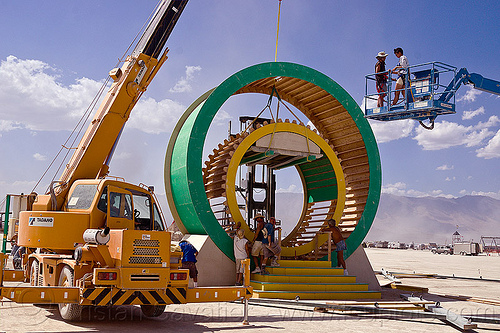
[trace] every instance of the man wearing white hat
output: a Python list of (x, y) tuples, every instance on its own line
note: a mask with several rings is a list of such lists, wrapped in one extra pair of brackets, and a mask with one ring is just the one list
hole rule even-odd
[(375, 75), (376, 81), (376, 87), (378, 95), (377, 107), (382, 107), (383, 105), (384, 97), (386, 96), (387, 88), (388, 73), (383, 73), (386, 72), (385, 65), (385, 60), (388, 55), (384, 52), (386, 51), (382, 51), (377, 54), (376, 58), (378, 61), (375, 66), (375, 73), (382, 73)]

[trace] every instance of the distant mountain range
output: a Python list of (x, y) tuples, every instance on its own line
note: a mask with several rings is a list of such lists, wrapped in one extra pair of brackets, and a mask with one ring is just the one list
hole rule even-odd
[(466, 196), (450, 199), (438, 197), (423, 197), (419, 198), (398, 196), (387, 194), (382, 194), (378, 211), (376, 217), (365, 240), (381, 240), (422, 243), (435, 242), (439, 244), (446, 244), (451, 243), (452, 234), (457, 230), (467, 241), (472, 240), (479, 242), (481, 236), (500, 236), (500, 201), (486, 196)]
[[(452, 234), (457, 230), (466, 241), (472, 240), (479, 242), (481, 236), (500, 236), (500, 201), (486, 196), (467, 196), (451, 199), (436, 197), (406, 197), (387, 194), (382, 194), (376, 217), (365, 239), (369, 241), (375, 241), (382, 240), (391, 241), (422, 243), (434, 242), (440, 244), (446, 244), (451, 243)], [(301, 213), (303, 202), (303, 193), (276, 193), (276, 218), (282, 221), (283, 236), (287, 235), (294, 227)], [(165, 213), (168, 225), (173, 221), (167, 209)], [(160, 200), (166, 200), (163, 196)]]
[[(451, 199), (439, 197), (423, 197), (419, 198), (398, 196), (382, 193), (376, 217), (370, 230), (365, 239), (369, 241), (384, 240), (391, 241), (423, 243), (435, 242), (439, 244), (446, 244), (451, 243), (452, 234), (457, 231), (467, 240), (473, 240), (479, 242), (481, 236), (500, 236), (500, 201), (486, 196), (467, 196)], [(277, 218), (283, 220), (283, 230), (287, 233), (293, 228), (299, 216), (302, 205), (303, 195), (298, 193), (277, 193)]]

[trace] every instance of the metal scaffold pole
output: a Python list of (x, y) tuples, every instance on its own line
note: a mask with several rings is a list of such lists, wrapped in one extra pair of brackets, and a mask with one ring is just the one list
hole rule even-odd
[(3, 239), (2, 242), (2, 253), (4, 254), (6, 253), (7, 237), (8, 231), (8, 227), (10, 212), (9, 210), (10, 206), (10, 195), (7, 195), (6, 198), (5, 208), (4, 221)]

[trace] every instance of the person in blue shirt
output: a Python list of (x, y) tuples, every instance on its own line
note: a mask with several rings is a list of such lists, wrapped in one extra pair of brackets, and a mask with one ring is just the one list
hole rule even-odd
[(186, 240), (182, 240), (179, 245), (183, 253), (182, 260), (181, 259), (182, 264), (181, 269), (189, 269), (189, 277), (193, 279), (195, 289), (197, 286), (197, 280), (198, 272), (196, 266), (197, 259), (196, 258), (198, 252), (194, 246)]
[(262, 265), (262, 274), (270, 274), (265, 268), (267, 265), (270, 258), (272, 258), (271, 267), (279, 267), (276, 256), (281, 252), (281, 248), (279, 242), (275, 241), (276, 219), (273, 217), (271, 217), (268, 223), (265, 224), (263, 231), (264, 235), (263, 244), (264, 259)]

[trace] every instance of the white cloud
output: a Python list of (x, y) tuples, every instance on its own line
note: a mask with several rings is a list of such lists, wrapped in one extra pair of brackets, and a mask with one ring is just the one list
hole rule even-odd
[(134, 109), (127, 124), (127, 128), (134, 128), (150, 134), (156, 134), (168, 132), (171, 132), (178, 120), (185, 110), (186, 107), (175, 101), (169, 99), (165, 99), (158, 102), (152, 98), (142, 98), (137, 104)]
[(435, 123), (435, 128), (431, 131), (419, 127), (417, 130), (417, 134), (414, 138), (418, 144), (422, 146), (424, 150), (438, 150), (463, 145), (470, 147), (478, 146), (486, 139), (494, 135), (488, 128), (499, 122), (497, 116), (493, 116), (485, 123), (480, 122), (475, 126), (464, 126), (456, 123), (444, 121)]
[(494, 137), (490, 139), (486, 146), (482, 148), (476, 150), (477, 155), (475, 156), (480, 157), (487, 159), (496, 158), (500, 157), (500, 129), (494, 136)]
[(462, 120), (469, 120), (478, 115), (486, 113), (485, 112), (485, 108), (482, 106), (478, 108), (478, 109), (470, 111), (464, 111), (462, 116)]
[(373, 120), (369, 120), (370, 125), (374, 133), (376, 139), (378, 143), (382, 143), (391, 141), (407, 137), (411, 135), (415, 127), (416, 122), (414, 120), (406, 119), (395, 121), (385, 122)]
[(132, 158), (133, 154), (129, 152), (122, 152), (119, 154), (117, 154), (113, 156), (113, 160), (126, 160)]
[(303, 193), (301, 187), (297, 187), (296, 185), (292, 184), (287, 188), (280, 188), (275, 192), (278, 193)]
[(492, 192), (476, 191), (470, 191), (470, 192), (464, 189), (463, 189), (458, 193), (463, 196), (467, 195), (480, 196), (488, 196), (498, 200), (500, 200), (500, 191), (496, 192)]
[(445, 181), (455, 181), (456, 179), (456, 177), (447, 177), (446, 176)]
[(481, 94), (482, 93), (481, 91), (474, 88), (473, 87), (471, 84), (469, 87), (468, 85), (468, 89), (464, 95), (457, 99), (457, 102), (463, 102), (461, 101), (468, 102), (473, 102), (476, 100), (477, 96)]
[(36, 153), (32, 156), (36, 159), (34, 160), (43, 161), (47, 160), (46, 159), (46, 156), (42, 155), (38, 153)]
[[(65, 86), (58, 82), (58, 77), (55, 73), (55, 69), (40, 60), (23, 60), (10, 56), (0, 63), (0, 106), (0, 133), (16, 129), (25, 128), (33, 131), (44, 130), (48, 131), (63, 130), (72, 130), (77, 122), (93, 100), (102, 83), (85, 78), (78, 79), (73, 85)], [(127, 124), (128, 128), (135, 128), (147, 133), (153, 133), (170, 132), (186, 108), (178, 102), (167, 99), (158, 102), (151, 98), (142, 98), (135, 107)], [(186, 77), (191, 78), (198, 69), (187, 66)]]
[(496, 192), (491, 192), (477, 191), (473, 191), (469, 194), (471, 195), (484, 196), (488, 196), (493, 198), (498, 199), (500, 200), (500, 191)]
[[(394, 121), (387, 121), (389, 122), (367, 119), (371, 127), (377, 142), (379, 143), (383, 143), (407, 137), (411, 135), (415, 126), (415, 121), (409, 119)], [(377, 100), (369, 99), (364, 98), (361, 103), (360, 107), (363, 112), (365, 111), (365, 104), (368, 109), (377, 107)]]
[[(0, 181), (0, 187), (4, 193), (23, 193), (25, 194), (30, 193), (37, 182), (35, 181), (26, 181), (16, 180), (12, 182)], [(4, 195), (4, 197), (0, 199), (0, 203), (5, 197)], [(4, 205), (0, 205), (0, 206), (4, 208)]]
[(427, 197), (425, 196), (438, 197), (453, 198), (456, 197), (450, 194), (446, 194), (441, 190), (433, 190), (428, 192), (424, 192), (411, 189), (407, 189), (407, 184), (402, 182), (396, 182), (398, 183), (383, 185), (382, 188), (382, 193), (390, 194), (395, 195), (413, 197)]
[(196, 72), (202, 71), (200, 66), (186, 66), (186, 69), (185, 76), (180, 79), (175, 85), (174, 87), (169, 90), (169, 91), (173, 93), (177, 93), (190, 92), (192, 89), (190, 82), (194, 79)]
[(473, 127), (476, 129), (483, 129), (492, 127), (497, 125), (500, 124), (500, 120), (497, 115), (493, 116), (490, 116), (487, 122), (480, 122), (476, 125)]
[(3, 132), (5, 132), (19, 128), (21, 128), (20, 124), (16, 122), (12, 121), (2, 120), (0, 120), (0, 133)]
[(213, 119), (212, 124), (217, 125), (226, 125), (231, 118), (232, 120), (232, 116), (229, 113), (224, 110), (219, 110)]
[(442, 165), (436, 168), (436, 170), (445, 171), (449, 170), (453, 170), (454, 168), (453, 164), (452, 166), (449, 166), (445, 164), (446, 165)]
[(0, 117), (2, 121), (0, 125), (0, 130), (5, 131), (17, 128), (26, 128), (32, 130), (67, 130), (72, 128), (84, 112), (103, 83), (85, 78), (78, 79), (75, 83), (65, 87), (57, 81), (58, 77), (55, 73), (55, 69), (40, 60), (23, 60), (10, 55), (0, 62), (0, 105)]

